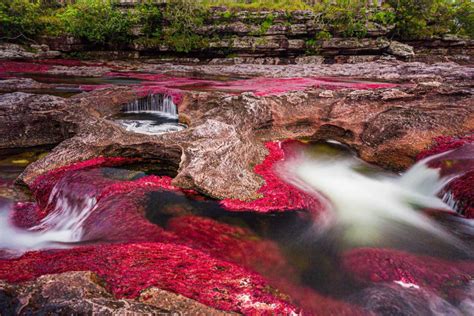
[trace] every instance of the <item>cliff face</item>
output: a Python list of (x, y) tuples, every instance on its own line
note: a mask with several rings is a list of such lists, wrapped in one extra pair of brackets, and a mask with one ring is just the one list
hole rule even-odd
[[(347, 30), (325, 25), (312, 10), (300, 10), (289, 12), (278, 10), (253, 11), (249, 10), (230, 11), (222, 6), (210, 9), (203, 23), (193, 31), (201, 39), (198, 45), (185, 54), (177, 52), (175, 48), (167, 42), (158, 38), (147, 38), (144, 34), (144, 25), (137, 24), (133, 29), (133, 39), (129, 45), (118, 47), (99, 47), (72, 36), (42, 37), (39, 42), (47, 45), (53, 50), (69, 53), (99, 51), (115, 51), (118, 57), (131, 57), (173, 55), (204, 58), (274, 58), (267, 60), (257, 60), (257, 63), (280, 63), (277, 57), (292, 61), (299, 57), (310, 56), (320, 56), (319, 58), (301, 59), (296, 60), (301, 63), (344, 62), (374, 61), (379, 56), (386, 55), (405, 60), (416, 60), (419, 56), (424, 59), (438, 55), (449, 55), (453, 61), (469, 63), (474, 53), (474, 41), (451, 36), (446, 36), (425, 41), (402, 43), (390, 39), (395, 26), (370, 21), (365, 25), (366, 31), (364, 37), (347, 37)], [(163, 20), (163, 33), (174, 33), (167, 21)], [(134, 10), (133, 5), (126, 5), (122, 10)], [(443, 57), (435, 57), (434, 61), (444, 61)], [(363, 56), (355, 59), (349, 56)]]

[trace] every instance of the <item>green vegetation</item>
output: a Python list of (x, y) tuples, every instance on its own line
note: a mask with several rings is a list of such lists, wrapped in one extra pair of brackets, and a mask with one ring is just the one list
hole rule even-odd
[(0, 0), (0, 39), (30, 41), (41, 35), (72, 35), (92, 44), (102, 46), (125, 46), (133, 42), (149, 47), (165, 44), (175, 51), (184, 52), (206, 48), (213, 35), (198, 35), (195, 30), (204, 25), (209, 18), (210, 8), (214, 6), (226, 6), (227, 10), (222, 12), (219, 20), (212, 23), (223, 23), (233, 20), (242, 9), (253, 10), (286, 10), (285, 21), (277, 20), (273, 14), (250, 21), (258, 25), (259, 29), (254, 35), (264, 35), (274, 24), (283, 23), (288, 26), (292, 23), (292, 10), (310, 10), (314, 12), (314, 23), (320, 26), (320, 31), (307, 41), (316, 48), (318, 41), (336, 36), (349, 37), (364, 37), (372, 26), (389, 27), (393, 29), (391, 36), (401, 39), (422, 39), (449, 34), (456, 34), (474, 38), (474, 3), (470, 0), (386, 0), (382, 6), (371, 0), (172, 0), (164, 7), (155, 6), (152, 0), (146, 0), (132, 10), (126, 10), (119, 8), (114, 0), (78, 0), (64, 7), (59, 6), (54, 0)]
[(203, 0), (201, 2), (204, 7), (208, 8), (214, 6), (224, 6), (229, 8), (248, 9), (260, 9), (283, 10), (290, 11), (299, 10), (312, 9), (312, 6), (305, 1), (299, 0), (238, 0)]
[(13, 0), (0, 0), (0, 37), (7, 39), (17, 39), (24, 40), (35, 36), (44, 29), (44, 25), (40, 22), (41, 2), (39, 1)]
[(388, 0), (388, 3), (392, 6), (395, 11), (396, 35), (402, 38), (410, 39), (427, 38), (436, 35), (445, 34), (451, 32), (464, 32), (462, 22), (458, 21), (458, 12), (457, 8), (459, 5), (471, 8), (471, 16), (474, 6), (470, 0), (455, 1), (435, 0)]
[(59, 17), (63, 23), (66, 32), (76, 37), (85, 39), (90, 42), (96, 44), (107, 44), (111, 43), (118, 44), (123, 44), (130, 41), (130, 33), (133, 19), (130, 13), (124, 13), (115, 9), (111, 0), (78, 0), (73, 4), (66, 7), (64, 11), (58, 14)]
[(165, 43), (176, 51), (179, 52), (187, 52), (205, 46), (205, 41), (202, 36), (196, 34), (196, 29), (204, 24), (204, 16), (206, 12), (195, 0), (174, 0), (165, 8), (163, 18), (167, 22), (167, 26), (164, 30), (163, 38)]

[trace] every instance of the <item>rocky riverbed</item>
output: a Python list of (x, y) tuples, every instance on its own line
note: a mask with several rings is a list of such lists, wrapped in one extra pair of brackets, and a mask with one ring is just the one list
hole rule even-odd
[[(331, 140), (348, 146), (361, 159), (391, 172), (403, 172), (419, 159), (472, 143), (474, 127), (473, 67), (452, 62), (430, 63), (401, 61), (390, 58), (359, 62), (327, 64), (308, 61), (290, 65), (246, 64), (234, 59), (211, 63), (179, 64), (153, 60), (115, 61), (83, 61), (64, 59), (27, 59), (0, 61), (0, 148), (5, 151), (45, 146), (54, 148), (20, 171), (13, 187), (26, 189), (30, 198), (7, 198), (17, 227), (37, 229), (44, 219), (58, 211), (57, 207), (64, 196), (89, 196), (95, 200), (94, 216), (86, 218), (85, 234), (89, 237), (73, 248), (54, 250), (33, 250), (18, 256), (2, 256), (0, 267), (0, 311), (7, 313), (117, 313), (128, 312), (165, 314), (171, 312), (214, 314), (241, 313), (288, 314), (292, 313), (349, 315), (381, 312), (381, 307), (369, 299), (376, 293), (385, 293), (379, 300), (384, 308), (401, 309), (395, 296), (420, 305), (434, 304), (460, 313), (466, 311), (472, 299), (472, 257), (449, 259), (385, 248), (357, 248), (341, 252), (334, 267), (356, 285), (358, 295), (306, 284), (293, 263), (299, 259), (285, 253), (288, 249), (253, 227), (196, 215), (196, 204), (168, 208), (172, 216), (163, 227), (144, 218), (150, 205), (142, 202), (155, 192), (171, 192), (197, 201), (213, 199), (201, 208), (217, 208), (226, 215), (238, 212), (254, 214), (250, 222), (266, 222), (264, 218), (302, 212), (311, 218), (324, 211), (322, 202), (281, 180), (273, 166), (291, 157), (295, 146)], [(176, 107), (176, 122), (186, 127), (180, 131), (160, 134), (144, 134), (125, 127), (116, 118), (128, 105), (151, 95), (160, 95)], [(474, 217), (473, 171), (450, 183), (449, 191), (457, 203), (458, 217)], [(408, 298), (394, 281), (423, 287)], [(131, 169), (135, 163), (148, 166)], [(312, 266), (324, 261), (309, 261)], [(137, 176), (136, 169), (147, 174)], [(122, 173), (113, 168), (129, 170)], [(107, 176), (108, 168), (115, 170)]]

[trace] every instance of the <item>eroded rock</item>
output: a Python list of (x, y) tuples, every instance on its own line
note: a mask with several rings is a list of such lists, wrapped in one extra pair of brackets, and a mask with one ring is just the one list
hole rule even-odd
[(407, 59), (415, 56), (414, 48), (409, 45), (405, 44), (395, 41), (391, 41), (389, 46), (388, 47), (388, 52), (393, 55), (399, 57)]
[(27, 315), (32, 314), (98, 314), (102, 315), (135, 314), (169, 315), (171, 313), (178, 313), (192, 310), (210, 315), (225, 315), (226, 313), (211, 308), (179, 295), (162, 290), (151, 289), (146, 291), (143, 295), (151, 295), (152, 299), (143, 299), (139, 301), (128, 299), (115, 299), (104, 287), (104, 282), (93, 272), (66, 272), (59, 274), (39, 276), (36, 280), (13, 285), (0, 280), (0, 296), (4, 296), (0, 308), (0, 312), (7, 314)]
[(0, 43), (0, 60), (24, 59), (43, 58), (57, 58), (62, 54), (58, 51), (51, 51), (47, 45), (31, 45), (30, 50), (28, 50), (21, 46), (17, 44), (9, 43)]
[[(330, 95), (327, 89), (312, 88), (291, 92), (279, 92), (266, 96), (259, 96), (249, 93), (233, 96), (218, 92), (183, 92), (182, 102), (179, 106), (181, 118), (189, 124), (189, 128), (180, 132), (154, 136), (143, 135), (125, 131), (122, 127), (108, 118), (121, 110), (123, 104), (138, 96), (131, 88), (120, 88), (101, 90), (63, 100), (63, 120), (75, 128), (75, 136), (63, 142), (47, 157), (29, 166), (21, 177), (24, 182), (30, 183), (41, 173), (76, 161), (90, 159), (101, 155), (150, 158), (172, 166), (176, 166), (177, 176), (174, 180), (175, 185), (195, 190), (215, 198), (234, 198), (247, 200), (259, 197), (256, 192), (263, 184), (261, 177), (254, 173), (253, 166), (261, 162), (267, 153), (263, 142), (288, 138), (333, 139), (349, 145), (356, 149), (364, 160), (390, 168), (400, 170), (412, 164), (417, 154), (429, 145), (432, 139), (440, 134), (455, 135), (474, 128), (473, 101), (469, 90), (446, 86), (438, 87), (418, 85), (387, 89), (365, 90), (332, 90)], [(10, 130), (5, 132), (8, 140), (14, 137)], [(64, 138), (64, 134), (54, 135), (58, 139)], [(16, 133), (26, 129), (18, 126)], [(337, 87), (339, 82), (330, 83)]]

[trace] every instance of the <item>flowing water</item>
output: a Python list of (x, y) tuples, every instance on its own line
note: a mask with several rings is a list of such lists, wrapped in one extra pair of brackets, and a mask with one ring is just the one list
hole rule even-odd
[[(336, 143), (309, 144), (299, 156), (278, 166), (278, 173), (290, 183), (326, 202), (327, 209), (315, 218), (310, 210), (297, 210), (281, 213), (260, 214), (253, 212), (228, 212), (216, 201), (204, 198), (198, 194), (140, 187), (138, 183), (148, 179), (149, 174), (166, 175), (163, 170), (152, 170), (146, 165), (84, 169), (66, 174), (56, 182), (43, 206), (50, 210), (48, 215), (38, 222), (22, 228), (12, 222), (13, 202), (3, 202), (0, 216), (0, 254), (7, 257), (18, 256), (25, 251), (50, 248), (76, 247), (82, 244), (139, 241), (156, 241), (171, 240), (222, 254), (229, 260), (251, 268), (279, 284), (294, 284), (312, 289), (322, 294), (359, 305), (379, 314), (415, 315), (444, 314), (460, 315), (469, 308), (472, 286), (460, 289), (466, 298), (461, 300), (443, 298), (430, 287), (402, 279), (389, 283), (358, 283), (346, 261), (346, 254), (361, 247), (374, 246), (384, 249), (397, 249), (420, 256), (429, 255), (432, 260), (465, 260), (472, 259), (473, 226), (471, 222), (455, 214), (448, 204), (453, 203), (448, 194), (443, 202), (443, 189), (448, 182), (472, 167), (473, 147), (466, 147), (419, 162), (402, 175), (387, 172), (358, 160), (346, 147)], [(154, 111), (170, 105), (146, 103), (146, 105), (132, 104), (126, 107), (133, 112)], [(122, 188), (135, 183), (135, 190), (109, 194), (112, 188)], [(448, 160), (450, 167), (441, 170), (435, 167)]]
[[(433, 245), (441, 246), (443, 243), (446, 249), (452, 248), (469, 253), (474, 250), (464, 244), (440, 224), (426, 216), (421, 210), (436, 210), (441, 213), (456, 213), (452, 207), (455, 203), (450, 197), (449, 193), (443, 195), (443, 189), (450, 181), (473, 169), (474, 146), (468, 144), (462, 148), (449, 152), (433, 156), (419, 162), (400, 176), (377, 170), (352, 156), (348, 157), (325, 155), (313, 156), (305, 154), (284, 163), (280, 168), (280, 175), (292, 184), (325, 202), (329, 212), (324, 212), (315, 225), (315, 229), (326, 235), (330, 230), (338, 230), (344, 244), (353, 246), (380, 245), (396, 247), (408, 243), (410, 250), (432, 248), (434, 254), (439, 249)], [(449, 168), (435, 168), (430, 166), (443, 161), (457, 162)], [(474, 227), (470, 221), (466, 221), (466, 225), (472, 234)]]
[(171, 96), (164, 94), (151, 94), (143, 98), (137, 99), (127, 104), (122, 112), (113, 118), (129, 131), (152, 135), (156, 135), (171, 132), (176, 132), (185, 129), (185, 125), (179, 123), (177, 106), (175, 105)]

